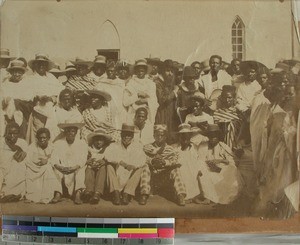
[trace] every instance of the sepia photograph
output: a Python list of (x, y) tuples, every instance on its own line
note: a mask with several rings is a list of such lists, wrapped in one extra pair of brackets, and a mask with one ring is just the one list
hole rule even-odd
[(130, 0), (121, 1), (91, 0), (24, 1), (6, 0), (1, 5), (0, 86), (1, 109), (0, 114), (0, 209), (2, 214), (17, 215), (100, 217), (152, 217), (207, 218), (258, 217), (274, 219), (287, 219), (293, 217), (299, 210), (299, 166), (297, 158), (300, 146), (299, 132), (300, 88), (300, 67), (299, 24), (296, 10), (300, 4), (293, 0), (253, 1), (232, 0), (218, 1), (200, 0), (196, 1)]

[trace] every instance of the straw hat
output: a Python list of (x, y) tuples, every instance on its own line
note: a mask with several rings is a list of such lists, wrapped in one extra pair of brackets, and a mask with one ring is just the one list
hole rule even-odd
[(13, 60), (17, 57), (14, 57), (10, 56), (10, 52), (9, 49), (1, 48), (0, 51), (0, 58), (3, 59), (8, 59)]
[(95, 60), (92, 62), (95, 64), (101, 64), (106, 66), (106, 64), (107, 60), (105, 56), (100, 55), (96, 55), (98, 56), (95, 56)]
[(79, 129), (83, 127), (84, 125), (84, 123), (74, 122), (68, 121), (63, 122), (65, 123), (61, 123), (57, 125), (58, 127), (64, 130), (65, 129), (71, 127), (75, 127)]
[(95, 130), (95, 131), (88, 134), (87, 137), (87, 141), (90, 146), (92, 139), (96, 136), (101, 136), (105, 138), (107, 142), (111, 142), (113, 141), (112, 138), (105, 130), (101, 129), (99, 129)]
[(147, 70), (148, 66), (147, 61), (144, 59), (140, 59), (136, 61), (134, 67), (136, 68), (140, 66), (142, 66), (146, 68)]
[(11, 72), (13, 70), (17, 69), (21, 70), (25, 73), (27, 70), (26, 66), (25, 68), (25, 63), (23, 61), (19, 60), (15, 60), (11, 62), (10, 65), (6, 70), (9, 72)]
[(121, 130), (118, 131), (125, 132), (130, 132), (135, 133), (135, 126), (133, 125), (131, 125), (124, 123), (123, 122)]
[(182, 123), (184, 124), (180, 124), (178, 127), (178, 132), (179, 134), (190, 133), (194, 133), (194, 132), (191, 127), (191, 125), (187, 123)]
[(163, 124), (158, 124), (154, 125), (154, 131), (161, 131), (166, 132), (167, 130), (167, 125)]
[(66, 63), (65, 72), (74, 71), (76, 71), (76, 66), (75, 68), (74, 64), (69, 61), (69, 62)]
[(46, 62), (48, 65), (48, 70), (52, 69), (54, 67), (54, 63), (49, 59), (48, 55), (44, 54), (36, 54), (35, 57), (35, 59), (31, 60), (28, 62), (28, 66), (32, 69), (33, 69), (34, 64), (38, 62)]
[(48, 71), (51, 73), (55, 74), (64, 75), (65, 73), (66, 72), (61, 70), (59, 65), (58, 64), (54, 64), (53, 68), (50, 70)]
[(70, 62), (76, 66), (77, 65), (84, 65), (89, 67), (87, 68), (91, 68), (93, 66), (93, 62), (92, 61), (88, 61), (87, 59), (78, 58), (78, 57), (74, 60), (76, 61), (72, 61)]
[(102, 96), (106, 101), (110, 101), (111, 99), (111, 95), (108, 93), (104, 91), (94, 89), (92, 90), (86, 90), (86, 93), (90, 94), (94, 94)]

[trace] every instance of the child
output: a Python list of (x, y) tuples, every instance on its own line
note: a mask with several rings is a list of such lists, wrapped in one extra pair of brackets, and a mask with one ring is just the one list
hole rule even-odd
[(87, 136), (87, 140), (89, 145), (89, 151), (86, 170), (85, 174), (85, 181), (86, 189), (83, 198), (83, 202), (89, 202), (92, 204), (98, 204), (100, 200), (100, 196), (103, 195), (106, 179), (107, 172), (106, 170), (106, 166), (104, 158), (104, 153), (107, 147), (112, 141), (112, 137), (107, 134), (104, 130), (100, 129), (91, 133)]

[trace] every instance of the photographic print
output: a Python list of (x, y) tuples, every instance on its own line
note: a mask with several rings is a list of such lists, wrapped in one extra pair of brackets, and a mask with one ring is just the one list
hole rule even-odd
[(299, 189), (297, 155), (297, 126), (299, 110), (300, 65), (299, 32), (294, 0), (269, 1), (141, 1), (67, 1), (7, 1), (1, 6), (1, 103), (0, 124), (1, 141), (0, 164), (0, 193), (1, 213), (9, 215), (124, 217), (225, 218), (236, 217), (259, 217), (281, 219), (291, 218), (299, 209)]

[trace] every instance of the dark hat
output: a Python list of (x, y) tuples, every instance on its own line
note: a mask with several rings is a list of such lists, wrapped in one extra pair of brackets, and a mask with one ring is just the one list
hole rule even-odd
[(76, 61), (71, 61), (72, 64), (77, 65), (84, 65), (89, 67), (87, 68), (91, 68), (93, 66), (93, 62), (89, 61), (86, 59), (78, 58), (78, 57), (74, 60)]
[(108, 93), (107, 92), (95, 89), (91, 89), (93, 90), (86, 90), (86, 93), (90, 94), (94, 94), (98, 95), (102, 97), (107, 101), (110, 101), (111, 99), (111, 95)]
[(10, 66), (6, 69), (9, 73), (10, 72), (15, 69), (23, 70), (23, 72), (26, 72), (27, 68), (25, 66), (24, 62), (20, 60), (13, 60), (10, 64)]
[(253, 70), (257, 71), (261, 68), (263, 67), (267, 67), (265, 65), (259, 62), (255, 61), (242, 61), (240, 66), (241, 72), (245, 75), (247, 75), (247, 73), (249, 70), (250, 69), (255, 69)]
[(183, 77), (196, 77), (196, 73), (194, 68), (190, 66), (186, 66), (185, 68), (184, 66), (183, 73)]
[(162, 62), (159, 58), (146, 58), (147, 63), (151, 65), (155, 65), (159, 66), (163, 63)]
[(31, 60), (28, 62), (28, 66), (32, 69), (33, 69), (34, 64), (38, 62), (47, 62), (48, 64), (48, 70), (52, 69), (54, 67), (54, 63), (49, 59), (48, 55), (44, 54), (36, 54), (35, 57), (35, 59)]
[(231, 85), (224, 85), (222, 88), (222, 93), (226, 93), (231, 92), (235, 93), (236, 91), (236, 87)]
[(130, 125), (125, 123), (122, 124), (121, 132), (130, 132), (135, 133), (135, 126), (134, 125)]
[(219, 126), (216, 124), (209, 124), (207, 130), (208, 133), (219, 132), (220, 130)]

